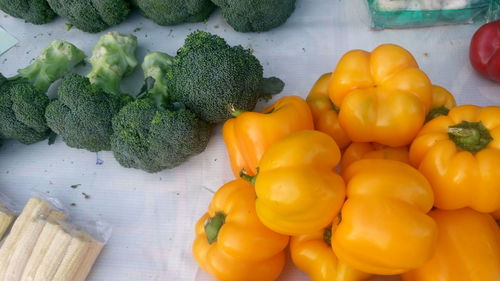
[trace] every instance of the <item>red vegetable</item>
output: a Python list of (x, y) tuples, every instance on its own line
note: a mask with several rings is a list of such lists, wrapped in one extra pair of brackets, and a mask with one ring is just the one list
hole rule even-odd
[(483, 25), (480, 29), (478, 29), (472, 38), (470, 48), (470, 60), (473, 67), (477, 71), (482, 75), (496, 82), (500, 83), (500, 20)]

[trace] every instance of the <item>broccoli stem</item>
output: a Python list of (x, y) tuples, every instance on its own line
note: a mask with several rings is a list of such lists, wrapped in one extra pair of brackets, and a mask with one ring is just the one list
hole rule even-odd
[(87, 76), (92, 83), (106, 92), (112, 94), (121, 94), (120, 83), (123, 77), (132, 73), (138, 63), (135, 57), (135, 51), (137, 47), (137, 38), (133, 35), (124, 35), (117, 32), (111, 32), (102, 36), (101, 36), (94, 48), (92, 56), (89, 61), (92, 66), (92, 70)]
[(62, 77), (78, 64), (85, 58), (85, 54), (79, 49), (71, 43), (59, 40), (54, 40), (49, 46), (45, 48), (31, 65), (23, 69), (18, 70), (18, 74), (9, 80), (24, 79), (28, 80), (38, 91), (46, 92), (50, 85), (55, 81)]
[(167, 104), (169, 99), (168, 94), (168, 89), (167, 74), (173, 66), (174, 62), (174, 57), (168, 55), (164, 53), (158, 52), (149, 52), (145, 57), (142, 66), (146, 83), (145, 87), (146, 91), (144, 91), (145, 96), (152, 98), (156, 101), (157, 105), (161, 106)]

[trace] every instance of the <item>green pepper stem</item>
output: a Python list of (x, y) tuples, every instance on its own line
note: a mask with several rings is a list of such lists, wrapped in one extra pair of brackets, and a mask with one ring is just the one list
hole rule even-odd
[(223, 225), (224, 225), (226, 216), (225, 214), (221, 212), (217, 212), (214, 217), (208, 218), (206, 222), (204, 227), (207, 238), (209, 244), (211, 244), (217, 241), (218, 236), (219, 232)]
[[(248, 175), (245, 169), (242, 169), (240, 172), (240, 178), (241, 178), (249, 183), (253, 186), (255, 186), (256, 181), (257, 177), (257, 175), (253, 176)], [(257, 172), (258, 174), (258, 169)]]
[(233, 117), (237, 117), (242, 114), (246, 112), (247, 112), (247, 111), (239, 109), (236, 109), (234, 105), (235, 104), (229, 104), (227, 107), (230, 113)]
[(330, 227), (325, 228), (323, 234), (323, 240), (330, 248), (331, 246), (332, 230), (332, 226), (328, 226)]
[(448, 127), (448, 133), (449, 137), (456, 145), (460, 150), (466, 151), (470, 152), (474, 154), (480, 151), (488, 146), (488, 145), (493, 139), (487, 128), (480, 122), (473, 122), (463, 121), (456, 125)]
[(447, 116), (450, 110), (444, 106), (441, 106), (431, 109), (426, 117), (425, 121), (426, 123), (440, 116)]

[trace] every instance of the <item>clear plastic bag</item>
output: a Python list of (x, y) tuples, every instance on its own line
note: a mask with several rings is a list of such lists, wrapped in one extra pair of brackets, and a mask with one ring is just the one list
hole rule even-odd
[(491, 9), (492, 3), (499, 0), (366, 0), (370, 11), (373, 29), (398, 28), (405, 28), (452, 24), (460, 24), (486, 21), (492, 11)]
[(500, 0), (491, 0), (490, 6), (488, 12), (488, 14), (487, 19), (488, 17), (488, 22), (497, 21), (495, 20), (500, 20)]

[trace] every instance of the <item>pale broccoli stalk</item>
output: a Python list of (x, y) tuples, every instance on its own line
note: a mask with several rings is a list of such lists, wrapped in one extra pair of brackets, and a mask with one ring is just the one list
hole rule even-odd
[(18, 71), (18, 75), (7, 79), (0, 74), (0, 135), (4, 138), (15, 139), (25, 144), (30, 144), (46, 139), (50, 132), (44, 116), (45, 109), (50, 101), (45, 93), (49, 87), (53, 82), (69, 72), (84, 59), (85, 55), (82, 51), (70, 43), (58, 40), (55, 40), (46, 48), (42, 52), (31, 65)]
[(101, 36), (94, 49), (90, 62), (92, 66), (92, 70), (86, 77), (74, 74), (64, 78), (57, 92), (58, 98), (50, 103), (46, 110), (45, 116), (49, 127), (56, 133), (61, 136), (63, 141), (70, 147), (85, 149), (93, 152), (111, 149), (110, 140), (112, 129), (111, 121), (113, 117), (124, 105), (132, 100), (130, 96), (121, 92), (120, 87), (120, 81), (126, 75), (130, 74), (137, 65), (137, 61), (134, 54), (137, 46), (137, 38), (132, 35), (125, 35), (114, 32)]

